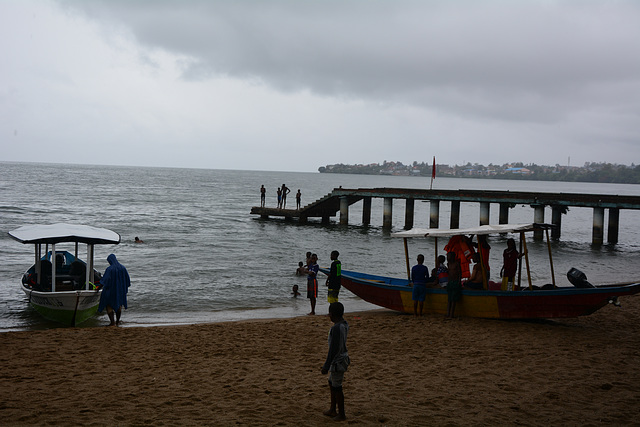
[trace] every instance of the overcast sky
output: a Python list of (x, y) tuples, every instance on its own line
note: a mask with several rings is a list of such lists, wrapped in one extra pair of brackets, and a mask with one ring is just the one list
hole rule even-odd
[(325, 164), (430, 161), (447, 164), (516, 162), (583, 166), (584, 162), (640, 163), (640, 1), (532, 1), (424, 0), (222, 1), (200, 0), (163, 1), (97, 0), (58, 1), (0, 0), (0, 160), (287, 171), (314, 171)]

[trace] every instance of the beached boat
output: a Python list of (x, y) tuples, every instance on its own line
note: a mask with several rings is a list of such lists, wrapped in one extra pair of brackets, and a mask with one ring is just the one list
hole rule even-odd
[[(539, 224), (518, 224), (516, 225), (488, 225), (466, 229), (414, 229), (391, 234), (395, 237), (400, 237), (404, 239), (408, 279), (403, 279), (342, 270), (342, 286), (366, 301), (385, 308), (413, 314), (412, 288), (409, 283), (410, 269), (407, 239), (414, 237), (433, 237), (474, 236), (502, 233), (519, 233), (522, 253), (526, 264), (528, 285), (520, 286), (522, 274), (518, 274), (518, 284), (513, 291), (501, 290), (501, 285), (485, 280), (484, 290), (475, 290), (463, 288), (461, 300), (457, 302), (455, 316), (508, 319), (561, 318), (575, 317), (588, 315), (610, 303), (618, 305), (617, 297), (640, 293), (640, 282), (634, 282), (609, 285), (594, 286), (581, 278), (574, 278), (575, 272), (567, 276), (574, 286), (557, 287), (553, 270), (550, 247), (549, 251), (551, 271), (550, 283), (546, 283), (541, 287), (532, 284), (529, 272), (529, 260), (526, 248), (525, 233), (537, 229), (544, 229), (548, 233), (549, 225)], [(424, 313), (433, 313), (445, 315), (447, 311), (447, 290), (435, 285), (427, 288), (427, 296), (424, 305)], [(328, 275), (328, 268), (320, 270)]]
[[(50, 320), (74, 326), (88, 319), (96, 314), (101, 292), (99, 281), (101, 275), (93, 268), (94, 244), (119, 244), (121, 235), (107, 229), (81, 225), (65, 224), (23, 226), (8, 233), (14, 239), (24, 244), (33, 244), (35, 249), (35, 262), (23, 275), (20, 287), (27, 296), (30, 303), (38, 313)], [(87, 262), (81, 260), (78, 256), (79, 242), (87, 245)], [(74, 245), (73, 252), (55, 247), (62, 244)]]

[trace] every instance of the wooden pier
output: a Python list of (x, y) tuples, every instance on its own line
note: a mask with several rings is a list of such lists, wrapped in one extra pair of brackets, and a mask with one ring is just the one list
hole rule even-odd
[[(336, 188), (332, 192), (299, 210), (255, 207), (251, 208), (251, 213), (266, 218), (271, 216), (297, 220), (303, 224), (310, 218), (320, 218), (323, 223), (329, 223), (331, 217), (339, 216), (339, 223), (347, 226), (349, 206), (363, 200), (362, 224), (370, 225), (372, 198), (383, 198), (383, 228), (391, 229), (392, 223), (393, 199), (402, 199), (406, 200), (405, 217), (405, 229), (413, 228), (415, 200), (430, 201), (430, 228), (439, 228), (439, 211), (441, 202), (451, 202), (451, 211), (449, 228), (459, 228), (460, 202), (474, 202), (480, 204), (480, 212), (479, 225), (489, 224), (490, 203), (499, 203), (499, 224), (506, 224), (509, 220), (509, 209), (518, 204), (529, 205), (534, 209), (533, 222), (544, 223), (545, 206), (550, 206), (552, 211), (551, 222), (556, 226), (552, 231), (552, 237), (556, 239), (560, 238), (562, 214), (570, 207), (584, 207), (593, 209), (592, 243), (601, 245), (604, 241), (604, 225), (605, 209), (609, 211), (607, 231), (607, 243), (618, 243), (619, 213), (621, 209), (640, 209), (640, 196), (627, 196), (573, 193), (553, 193), (471, 190), (435, 190), (384, 188), (368, 188), (350, 189)], [(533, 236), (537, 239), (543, 238), (541, 232)]]

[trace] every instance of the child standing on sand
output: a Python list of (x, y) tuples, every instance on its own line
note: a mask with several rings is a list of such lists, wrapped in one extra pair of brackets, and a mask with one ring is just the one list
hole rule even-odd
[(448, 303), (447, 318), (454, 318), (456, 302), (461, 299), (462, 294), (461, 279), (461, 272), (460, 265), (456, 257), (455, 252), (447, 252), (448, 270), (448, 281), (447, 285)]
[(321, 369), (323, 375), (329, 374), (329, 385), (331, 393), (331, 404), (330, 409), (323, 414), (332, 417), (334, 421), (342, 421), (346, 419), (344, 404), (344, 396), (342, 386), (344, 374), (349, 366), (350, 361), (346, 345), (347, 336), (349, 327), (348, 323), (343, 319), (344, 309), (343, 303), (336, 302), (329, 304), (329, 315), (331, 320), (334, 324), (329, 331), (329, 351), (325, 362)]

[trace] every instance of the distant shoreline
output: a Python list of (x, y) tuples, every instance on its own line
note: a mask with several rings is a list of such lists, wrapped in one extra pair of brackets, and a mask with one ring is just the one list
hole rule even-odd
[(517, 180), (522, 181), (578, 182), (593, 183), (640, 184), (640, 166), (615, 165), (608, 163), (588, 163), (583, 167), (524, 165), (520, 163), (498, 166), (492, 165), (486, 166), (477, 164), (460, 166), (452, 166), (440, 164), (435, 165), (415, 162), (411, 165), (405, 165), (400, 162), (384, 162), (383, 164), (353, 165), (341, 164), (322, 166), (317, 169), (321, 173), (333, 173), (363, 175), (397, 176), (434, 177)]

